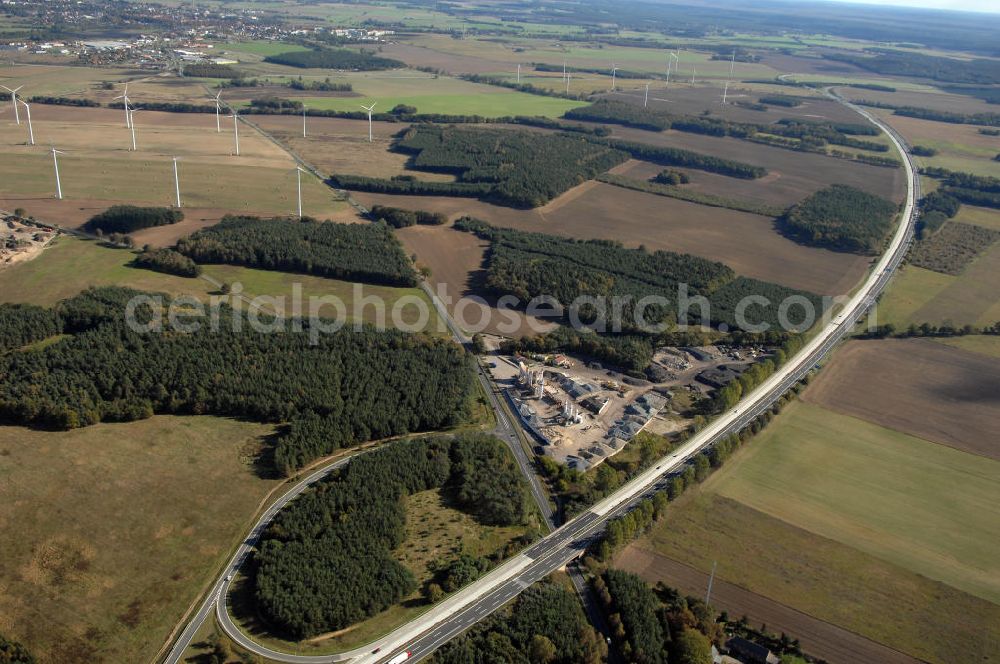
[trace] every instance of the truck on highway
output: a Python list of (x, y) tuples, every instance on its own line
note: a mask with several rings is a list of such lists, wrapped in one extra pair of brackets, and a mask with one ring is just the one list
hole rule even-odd
[(411, 655), (410, 651), (405, 651), (398, 654), (388, 661), (387, 664), (400, 664), (408, 659)]

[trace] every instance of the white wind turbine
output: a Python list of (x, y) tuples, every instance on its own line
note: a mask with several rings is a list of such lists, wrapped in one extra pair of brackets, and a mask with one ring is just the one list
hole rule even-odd
[(565, 78), (565, 91), (568, 95), (568, 92), (569, 94), (571, 73), (567, 72)]
[(53, 158), (54, 166), (56, 189), (56, 198), (62, 201), (63, 197), (59, 172), (57, 154), (65, 154), (52, 146), (51, 150)]
[(19, 100), (21, 104), (25, 107), (26, 112), (28, 129), (29, 137), (29, 145), (34, 146), (35, 142), (31, 118), (30, 105), (22, 100)]
[(1, 86), (10, 93), (12, 104), (14, 108), (16, 124), (20, 126), (19, 114), (17, 104), (17, 93), (23, 86), (23, 85), (13, 89), (6, 86)]
[(125, 115), (126, 123), (126, 127), (131, 128), (131, 117), (129, 109), (129, 99), (127, 93), (127, 88), (128, 84), (126, 81), (123, 95), (114, 98), (115, 100), (122, 99), (124, 104)]
[(520, 84), (521, 80), (521, 66), (520, 62), (517, 66), (517, 83)]
[(372, 120), (373, 110), (377, 102), (373, 102), (370, 107), (360, 106), (368, 112), (369, 128), (369, 142), (373, 142), (372, 124)]
[(722, 100), (722, 104), (725, 105), (727, 100), (728, 88), (730, 84), (730, 81), (726, 81), (723, 95)]
[(302, 197), (302, 189), (301, 176), (304, 171), (301, 167), (297, 166), (296, 168), (297, 182), (297, 206), (298, 216), (301, 220), (303, 216)]
[(181, 202), (180, 192), (179, 185), (178, 164), (179, 158), (175, 156), (173, 159), (173, 172), (175, 184), (175, 204), (178, 209), (182, 207)]
[(302, 107), (302, 134), (303, 138), (306, 138), (306, 106), (303, 102)]
[(235, 156), (240, 156), (238, 126), (239, 120), (237, 112), (235, 108), (234, 108), (231, 116), (233, 120), (234, 137), (235, 145)]
[(221, 132), (221, 126), (220, 115), (222, 102), (221, 99), (221, 89), (217, 94), (214, 100), (216, 109), (215, 115), (216, 115), (217, 132)]
[(650, 84), (647, 82), (645, 85), (644, 107), (644, 108), (648, 106), (649, 92)]
[(618, 70), (617, 66), (613, 66), (612, 69), (612, 79), (611, 90), (614, 91), (616, 86), (616, 74)]

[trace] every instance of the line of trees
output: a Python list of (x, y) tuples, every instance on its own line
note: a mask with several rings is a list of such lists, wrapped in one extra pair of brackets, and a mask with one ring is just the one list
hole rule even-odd
[(864, 54), (854, 54), (835, 52), (824, 53), (824, 57), (831, 60), (848, 63), (867, 70), (886, 75), (926, 78), (950, 83), (993, 84), (1000, 84), (1000, 63), (991, 59), (980, 58), (966, 60), (879, 48), (871, 48)]
[(953, 171), (944, 168), (934, 167), (921, 168), (921, 174), (941, 180), (942, 185), (937, 191), (941, 194), (952, 198), (962, 203), (994, 208), (1000, 208), (1000, 178)]
[[(264, 534), (257, 553), (254, 583), (257, 610), (284, 635), (299, 639), (347, 627), (390, 607), (417, 589), (414, 575), (393, 556), (393, 551), (403, 544), (406, 532), (405, 496), (439, 487), (455, 497), (461, 509), (474, 509), (473, 514), (487, 523), (510, 526), (526, 522), (527, 493), (517, 466), (503, 442), (489, 435), (471, 433), (453, 437), (436, 437), (403, 442), (357, 457), (280, 511)], [(477, 466), (475, 472), (469, 473), (469, 464)], [(475, 496), (474, 505), (464, 499)]]
[[(138, 420), (157, 413), (235, 416), (263, 422), (286, 422), (308, 412), (345, 421), (344, 446), (372, 439), (456, 425), (468, 412), (473, 377), (467, 354), (455, 343), (430, 337), (364, 327), (312, 335), (307, 321), (273, 319), (262, 314), (256, 317), (266, 329), (262, 332), (251, 325), (249, 314), (222, 306), (216, 321), (180, 316), (182, 322), (201, 322), (196, 331), (136, 332), (125, 320), (126, 306), (135, 298), (150, 294), (123, 288), (107, 287), (89, 290), (58, 305), (62, 333), (71, 335), (58, 343), (30, 353), (8, 353), (0, 357), (0, 422), (45, 428), (69, 429), (102, 422)], [(144, 305), (135, 309), (135, 322), (155, 326), (163, 314)], [(4, 342), (9, 347), (25, 338), (45, 338), (53, 332), (52, 322), (41, 317), (38, 331)]]
[(169, 248), (145, 248), (132, 262), (132, 266), (178, 276), (192, 278), (199, 276), (202, 271), (201, 266), (197, 265), (192, 259)]
[(307, 51), (296, 51), (277, 54), (265, 57), (265, 62), (301, 68), (317, 68), (359, 71), (374, 71), (401, 68), (407, 66), (402, 61), (376, 56), (366, 51), (335, 48), (320, 48)]
[(384, 221), (394, 228), (403, 228), (419, 224), (424, 225), (443, 225), (448, 221), (447, 216), (440, 212), (434, 213), (421, 210), (410, 210), (394, 207), (378, 205), (373, 205), (369, 211), (370, 217), (375, 220)]
[(230, 65), (210, 63), (195, 63), (185, 65), (183, 69), (183, 76), (188, 77), (231, 79), (239, 79), (245, 76), (245, 73)]
[(949, 111), (904, 105), (900, 105), (863, 99), (855, 99), (851, 103), (877, 108), (892, 110), (894, 115), (954, 124), (969, 124), (989, 126), (1000, 126), (1000, 113), (988, 113), (984, 112), (968, 114), (953, 111)]
[(899, 208), (895, 203), (850, 186), (836, 184), (818, 191), (790, 208), (778, 221), (778, 228), (794, 239), (805, 244), (828, 247), (839, 250), (870, 255), (878, 254), (893, 230), (893, 220)]
[(768, 172), (766, 168), (737, 161), (708, 155), (678, 148), (655, 146), (636, 142), (613, 139), (602, 139), (592, 138), (588, 140), (601, 143), (627, 153), (633, 158), (651, 162), (661, 165), (695, 169), (741, 179), (757, 179), (765, 176)]
[(538, 86), (526, 82), (520, 83), (496, 76), (480, 74), (461, 74), (458, 78), (476, 83), (512, 89), (521, 92), (542, 96), (578, 100), (584, 100), (588, 97), (587, 93), (569, 93), (553, 88)]
[(184, 219), (183, 213), (178, 209), (162, 207), (142, 207), (130, 205), (115, 205), (92, 217), (84, 224), (83, 229), (89, 232), (118, 233), (125, 234), (148, 228), (178, 223)]
[(200, 264), (218, 263), (292, 272), (346, 280), (409, 287), (417, 285), (416, 273), (400, 242), (386, 224), (343, 224), (306, 219), (296, 221), (280, 218), (269, 219), (227, 216), (216, 225), (206, 228), (178, 241), (176, 250)]

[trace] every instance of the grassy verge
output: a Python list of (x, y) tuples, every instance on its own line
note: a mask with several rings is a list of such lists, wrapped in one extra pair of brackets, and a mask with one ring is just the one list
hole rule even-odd
[(149, 661), (207, 579), (214, 574), (244, 531), (244, 517), (252, 514), (275, 481), (261, 479), (253, 463), (271, 427), (218, 418), (158, 416), (147, 420), (125, 424), (103, 424), (67, 432), (43, 432), (14, 427), (0, 427), (0, 519), (6, 531), (19, 533), (0, 542), (0, 576), (4, 584), (0, 605), (5, 634), (30, 644), (40, 661), (76, 662), (111, 661)]

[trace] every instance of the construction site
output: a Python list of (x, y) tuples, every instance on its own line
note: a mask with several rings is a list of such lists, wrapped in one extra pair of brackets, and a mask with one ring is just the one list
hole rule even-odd
[(523, 427), (545, 455), (571, 468), (584, 471), (597, 465), (620, 451), (643, 430), (667, 434), (684, 429), (689, 423), (682, 414), (690, 403), (733, 380), (754, 361), (766, 353), (763, 348), (733, 349), (713, 346), (683, 349), (667, 347), (658, 350), (648, 372), (655, 382), (632, 379), (593, 362), (586, 364), (564, 355), (534, 356), (497, 356), (489, 363), (491, 373)]
[(0, 224), (0, 269), (35, 258), (58, 234), (53, 228), (23, 221), (14, 216), (7, 216)]

